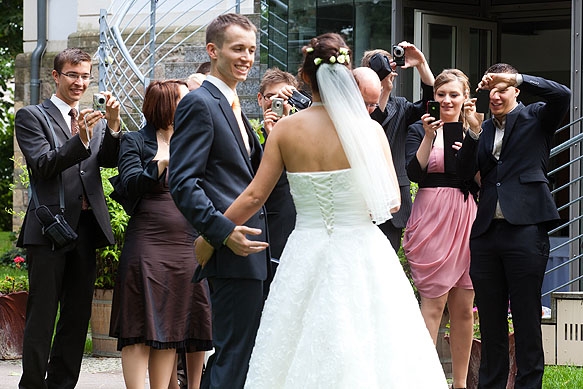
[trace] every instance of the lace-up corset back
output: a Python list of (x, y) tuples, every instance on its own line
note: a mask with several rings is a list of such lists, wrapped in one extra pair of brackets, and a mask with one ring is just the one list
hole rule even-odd
[(313, 172), (287, 173), (290, 189), (296, 208), (297, 215), (296, 230), (309, 229), (319, 229), (323, 228), (331, 235), (335, 230), (345, 228), (352, 228), (363, 223), (372, 223), (366, 210), (366, 205), (364, 199), (356, 189), (352, 172), (350, 169), (341, 170), (325, 172)]

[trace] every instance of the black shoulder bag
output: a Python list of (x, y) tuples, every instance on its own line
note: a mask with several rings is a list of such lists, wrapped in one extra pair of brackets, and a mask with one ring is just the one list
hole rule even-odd
[[(39, 205), (39, 202), (33, 182), (33, 177), (29, 168), (29, 173), (31, 178), (30, 183), (33, 201), (35, 208), (35, 215), (37, 219), (42, 226), (42, 231), (43, 235), (50, 239), (53, 245), (53, 250), (62, 248), (76, 241), (78, 235), (67, 222), (64, 217), (65, 208), (64, 195), (64, 191), (61, 174), (58, 175), (60, 214), (53, 215), (47, 206), (43, 205)], [(45, 118), (49, 126), (53, 139), (54, 148), (58, 148), (58, 141), (52, 124), (42, 106), (36, 105)]]

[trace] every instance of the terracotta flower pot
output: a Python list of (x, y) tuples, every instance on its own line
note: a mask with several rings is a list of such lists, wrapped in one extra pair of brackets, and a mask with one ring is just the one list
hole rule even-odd
[[(477, 389), (478, 385), (479, 371), (481, 355), (481, 340), (477, 339), (473, 339), (467, 379), (467, 389)], [(515, 343), (514, 334), (513, 332), (509, 334), (509, 374), (506, 389), (514, 389), (515, 381), (517, 371), (515, 353)]]

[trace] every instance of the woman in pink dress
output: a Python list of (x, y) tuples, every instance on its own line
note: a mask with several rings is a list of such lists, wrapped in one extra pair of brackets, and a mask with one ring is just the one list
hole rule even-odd
[(456, 69), (447, 69), (436, 77), (434, 87), (434, 98), (439, 104), (439, 119), (425, 113), (420, 120), (409, 127), (406, 145), (407, 171), (410, 179), (420, 185), (403, 238), (403, 247), (410, 266), (413, 280), (421, 298), (421, 312), (435, 344), (444, 308), (447, 304), (450, 316), (450, 341), (453, 375), (453, 388), (465, 388), (473, 331), (473, 305), (474, 293), (469, 274), (470, 257), (469, 238), (471, 227), (475, 217), (477, 206), (473, 198), (477, 192), (477, 184), (473, 182), (463, 182), (457, 175), (455, 152), (459, 149), (466, 129), (480, 126), (484, 115), (475, 112), (475, 99), (469, 99), (469, 80), (464, 73)]

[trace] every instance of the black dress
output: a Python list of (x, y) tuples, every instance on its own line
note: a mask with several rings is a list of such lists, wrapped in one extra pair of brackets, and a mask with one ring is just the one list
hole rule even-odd
[(193, 284), (192, 278), (198, 264), (195, 259), (193, 244), (195, 237), (195, 231), (176, 207), (167, 186), (160, 184), (157, 188), (143, 195), (129, 222), (114, 291), (110, 335), (118, 338), (118, 351), (127, 345), (143, 343), (156, 349), (175, 348), (179, 351), (193, 352), (212, 350), (211, 312), (206, 281)]

